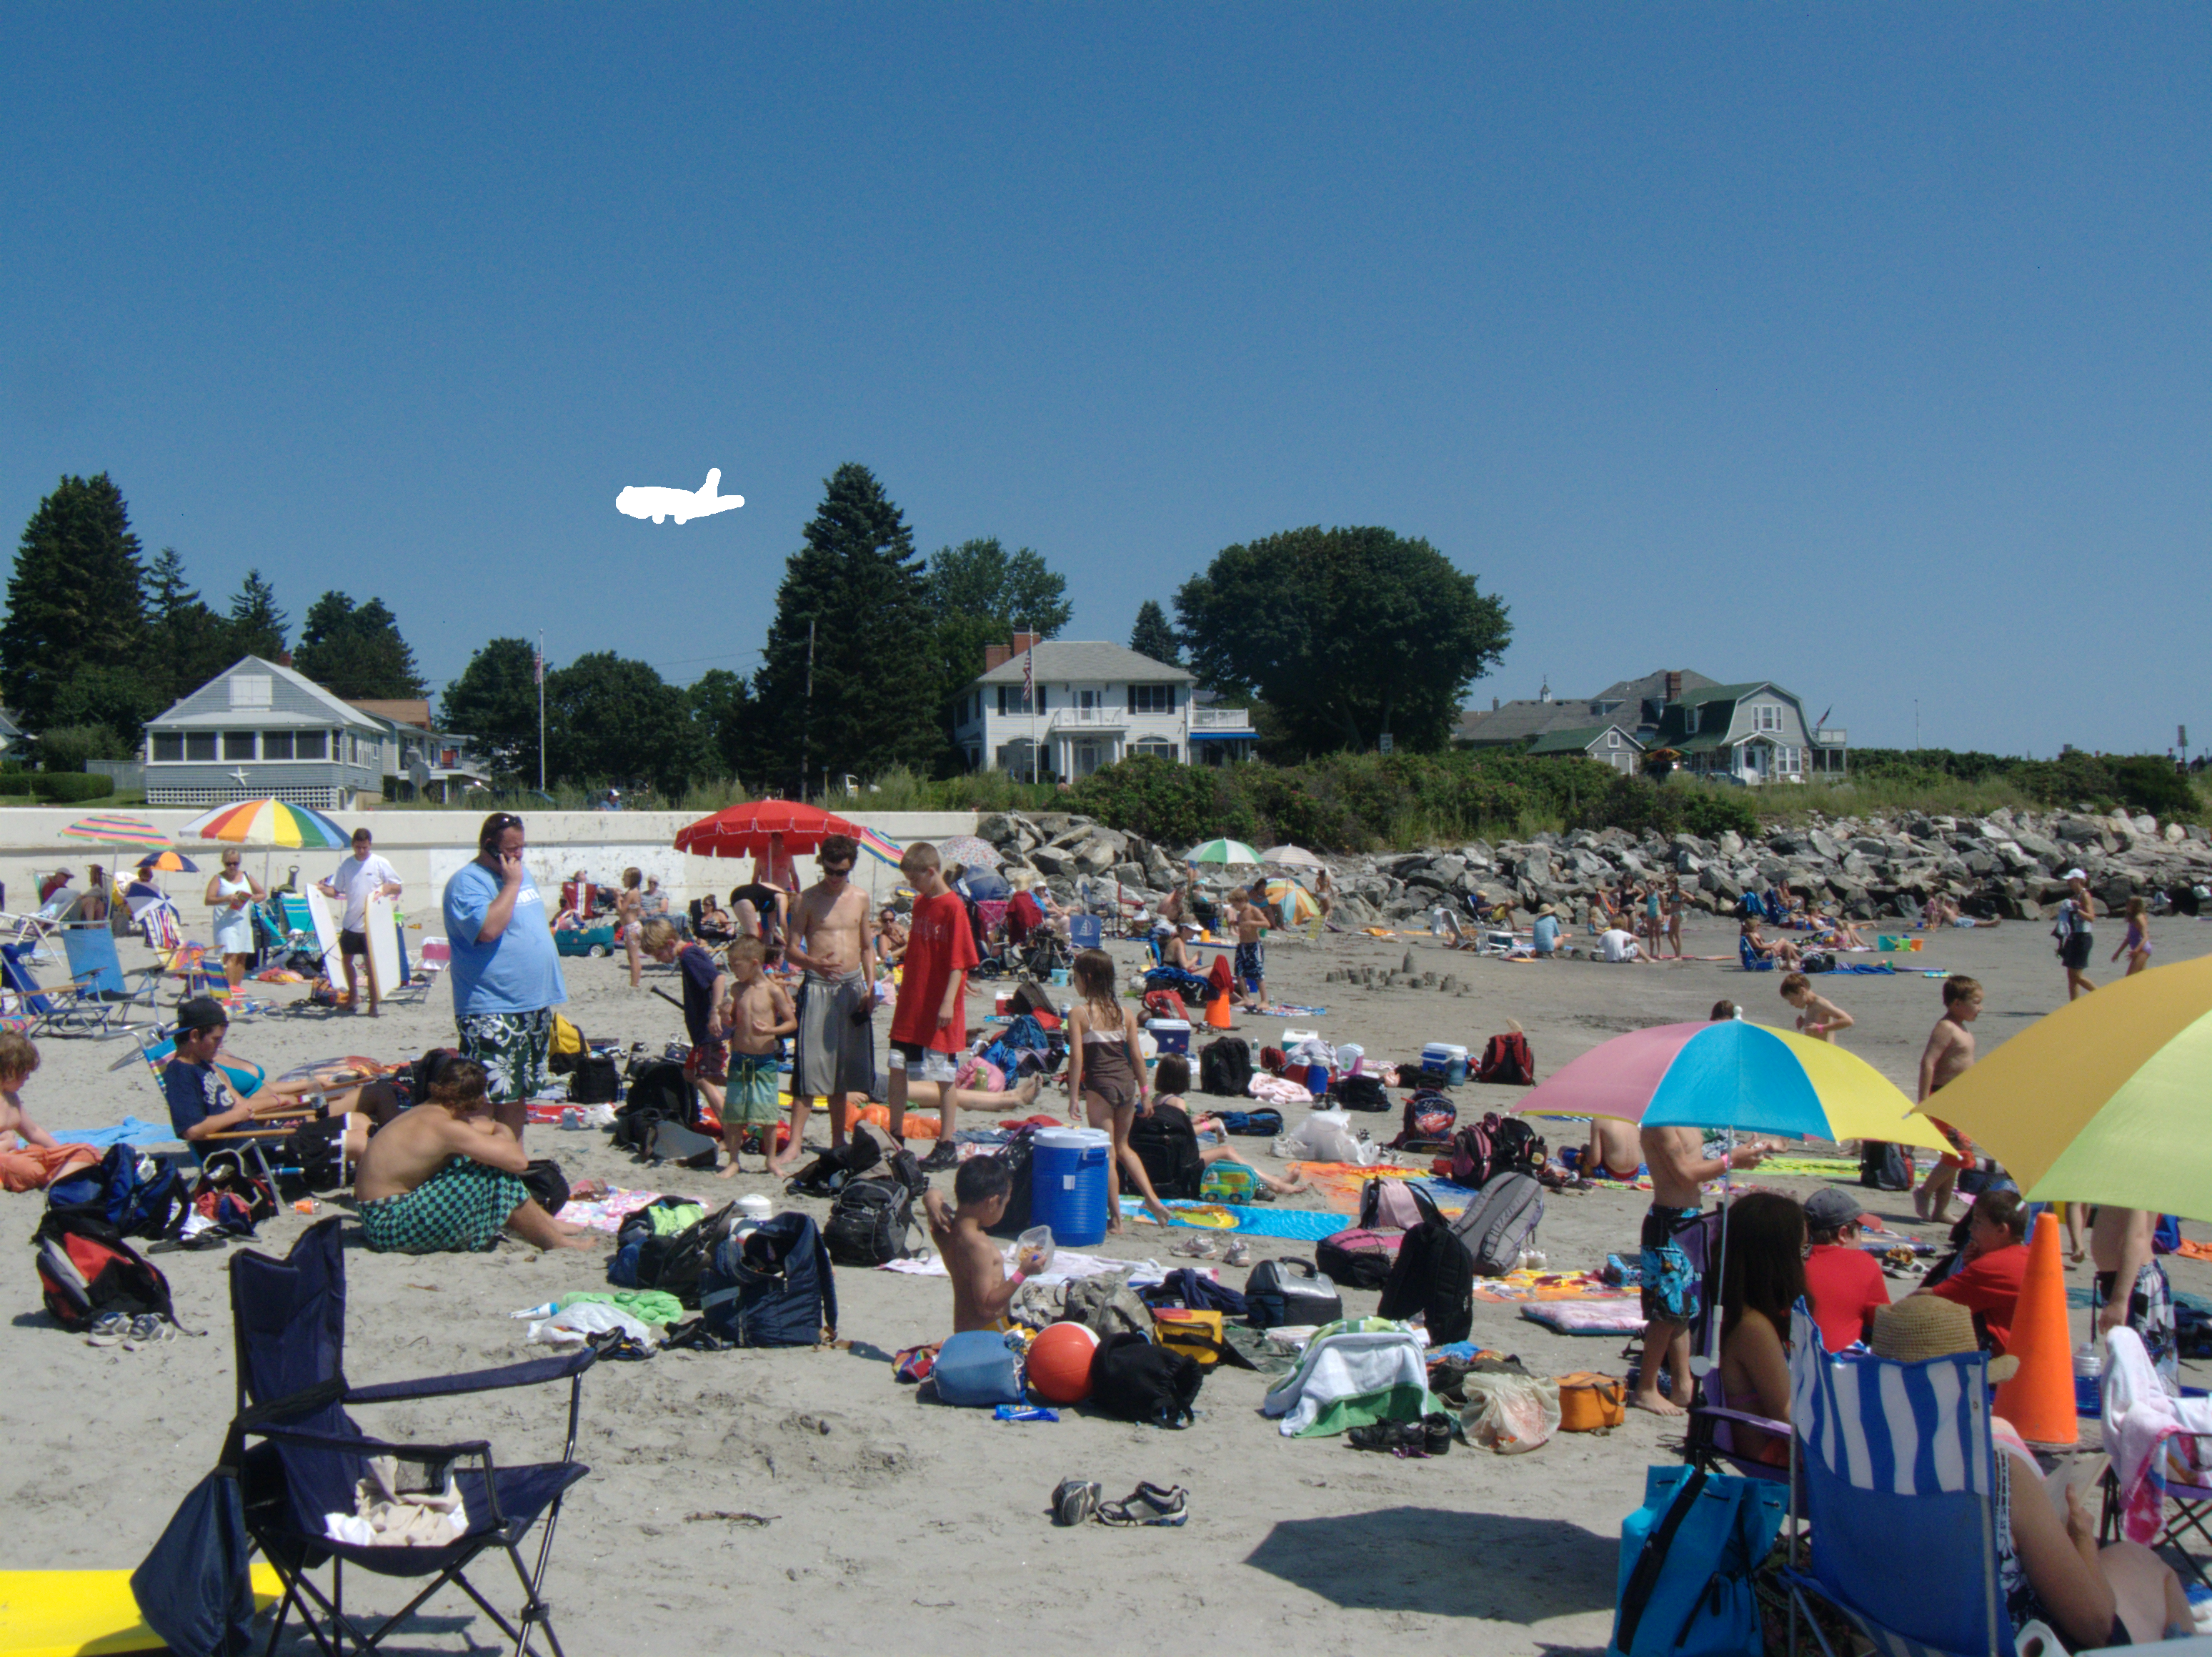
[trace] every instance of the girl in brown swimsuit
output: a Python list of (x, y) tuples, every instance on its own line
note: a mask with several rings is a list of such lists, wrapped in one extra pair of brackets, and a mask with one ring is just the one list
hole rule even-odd
[(1087, 950), (1075, 956), (1071, 977), (1079, 995), (1068, 1019), (1069, 1059), (1067, 1082), (1072, 1121), (1079, 1099), (1091, 1127), (1110, 1131), (1113, 1144), (1109, 1231), (1121, 1231), (1120, 1200), (1124, 1169), (1155, 1219), (1166, 1225), (1170, 1217), (1152, 1190), (1141, 1162), (1129, 1144), (1129, 1132), (1138, 1113), (1151, 1109), (1134, 1010), (1123, 1005), (1115, 993), (1114, 962), (1103, 950)]

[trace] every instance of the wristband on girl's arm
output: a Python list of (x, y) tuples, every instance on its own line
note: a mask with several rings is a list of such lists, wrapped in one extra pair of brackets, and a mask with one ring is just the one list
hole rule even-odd
[(1025, 1273), (1018, 1268), (1010, 1275), (1009, 1283), (1011, 1286), (1018, 1287), (1025, 1281)]

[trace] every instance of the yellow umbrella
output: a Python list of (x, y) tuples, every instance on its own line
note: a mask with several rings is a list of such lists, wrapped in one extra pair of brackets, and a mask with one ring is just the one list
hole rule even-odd
[(1918, 1108), (1958, 1127), (2002, 1162), (2031, 1200), (2087, 1202), (2212, 1220), (2212, 956), (2130, 975), (2062, 1006), (1997, 1047)]
[(1295, 926), (1317, 918), (1320, 913), (1318, 902), (1311, 893), (1296, 881), (1285, 877), (1279, 877), (1264, 882), (1262, 890), (1268, 901), (1276, 907), (1285, 926)]

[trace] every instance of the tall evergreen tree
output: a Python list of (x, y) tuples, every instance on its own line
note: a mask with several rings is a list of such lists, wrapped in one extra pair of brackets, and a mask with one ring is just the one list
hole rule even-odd
[(147, 571), (149, 646), (147, 659), (149, 676), (168, 701), (173, 701), (212, 679), (245, 652), (235, 649), (229, 623), (205, 603), (198, 591), (191, 587), (181, 559), (173, 546), (158, 554)]
[[(945, 750), (939, 706), (947, 692), (933, 660), (932, 619), (909, 528), (874, 476), (863, 465), (847, 463), (826, 481), (824, 499), (805, 531), (805, 545), (790, 556), (755, 684), (750, 721), (752, 765), (773, 786), (819, 789), (823, 772), (872, 777), (900, 764), (927, 773), (935, 768)], [(808, 695), (811, 629), (811, 694)]]
[(1141, 604), (1127, 646), (1133, 652), (1163, 664), (1181, 665), (1181, 642), (1158, 601), (1147, 598)]
[(684, 693), (702, 745), (702, 756), (708, 764), (718, 765), (723, 776), (740, 774), (744, 763), (745, 725), (750, 699), (750, 689), (746, 677), (726, 669), (712, 669), (701, 675)]
[(426, 689), (410, 649), (398, 631), (395, 617), (377, 597), (357, 607), (346, 594), (327, 591), (307, 612), (294, 662), (295, 669), (342, 699), (406, 699), (422, 695)]
[(629, 786), (642, 781), (668, 798), (679, 796), (690, 780), (709, 768), (711, 747), (696, 724), (685, 691), (666, 683), (651, 665), (605, 652), (590, 653), (546, 677), (548, 768), (554, 777), (576, 784)]
[(57, 698), (80, 668), (138, 661), (146, 645), (141, 544), (130, 528), (127, 507), (118, 489), (104, 471), (90, 479), (65, 475), (27, 521), (8, 589), (8, 616), (0, 624), (0, 692), (27, 728), (37, 732), (53, 723)]
[(276, 604), (274, 589), (257, 568), (249, 570), (230, 605), (229, 619), (233, 630), (234, 659), (248, 654), (276, 663), (283, 658), (289, 617)]

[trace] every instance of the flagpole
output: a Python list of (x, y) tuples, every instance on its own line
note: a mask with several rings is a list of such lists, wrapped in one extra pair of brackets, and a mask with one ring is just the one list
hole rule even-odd
[(534, 666), (538, 695), (539, 765), (539, 792), (542, 796), (546, 790), (546, 766), (544, 733), (544, 634), (541, 629)]

